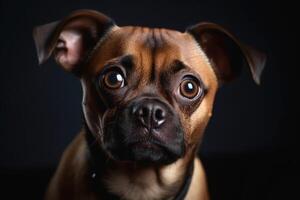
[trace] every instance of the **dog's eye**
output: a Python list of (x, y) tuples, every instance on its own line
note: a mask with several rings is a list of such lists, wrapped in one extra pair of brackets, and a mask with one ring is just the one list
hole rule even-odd
[(200, 88), (198, 83), (195, 80), (191, 79), (186, 79), (182, 81), (180, 85), (180, 91), (181, 95), (189, 99), (192, 99), (196, 97), (199, 93)]
[(110, 71), (106, 73), (103, 78), (103, 82), (105, 86), (111, 89), (118, 89), (124, 87), (125, 83), (124, 85), (124, 78), (123, 74), (118, 71)]

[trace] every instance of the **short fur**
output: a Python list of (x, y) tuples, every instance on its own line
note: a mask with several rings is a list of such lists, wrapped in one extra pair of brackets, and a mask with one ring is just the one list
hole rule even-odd
[[(35, 28), (34, 33), (40, 64), (54, 54), (57, 62), (62, 68), (75, 74), (80, 80), (83, 91), (82, 108), (86, 125), (65, 151), (58, 168), (51, 182), (46, 196), (47, 200), (83, 199), (87, 200), (106, 199), (108, 194), (116, 195), (121, 199), (131, 200), (138, 199), (152, 200), (161, 199), (173, 199), (180, 191), (188, 172), (189, 166), (194, 165), (190, 186), (186, 195), (185, 200), (209, 200), (209, 195), (204, 170), (197, 156), (197, 151), (201, 142), (205, 128), (211, 116), (215, 95), (220, 85), (236, 77), (244, 64), (248, 65), (257, 84), (265, 61), (264, 55), (247, 47), (241, 43), (231, 34), (220, 26), (210, 23), (201, 23), (190, 28), (185, 32), (159, 28), (133, 27), (134, 26), (119, 27), (108, 17), (95, 11), (87, 10), (81, 10), (73, 13), (61, 21)], [(143, 132), (134, 115), (128, 113), (128, 109), (137, 104), (145, 105), (144, 99), (162, 107), (163, 111), (167, 113), (164, 124), (159, 129), (157, 134), (158, 140), (164, 148), (158, 147), (151, 143), (151, 148), (143, 147), (138, 150), (148, 152), (141, 154), (126, 143), (137, 138), (144, 141), (146, 137), (153, 139), (153, 136)], [(112, 90), (104, 89), (98, 85), (98, 77), (108, 69), (113, 69), (117, 66), (118, 70), (126, 70), (126, 89)], [(193, 100), (182, 97), (182, 93), (178, 93), (178, 89), (184, 78), (192, 76), (197, 81), (202, 96)], [(86, 140), (86, 134), (91, 134), (94, 138), (94, 143), (104, 155), (103, 162), (91, 167), (91, 160), (95, 159)], [(92, 167), (101, 168), (101, 173), (91, 175)], [(96, 190), (91, 187), (93, 175), (97, 181)]]

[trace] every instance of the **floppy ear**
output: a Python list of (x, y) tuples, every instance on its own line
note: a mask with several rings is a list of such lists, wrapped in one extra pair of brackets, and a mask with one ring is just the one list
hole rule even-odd
[(220, 83), (228, 82), (232, 80), (238, 76), (244, 64), (251, 68), (250, 69), (254, 80), (257, 84), (260, 84), (260, 78), (265, 65), (266, 60), (266, 56), (262, 53), (241, 43), (238, 39), (229, 32), (222, 27), (216, 24), (212, 23), (199, 23), (187, 29), (187, 32), (193, 36), (207, 56), (214, 69), (216, 73)]
[(44, 63), (53, 53), (56, 60), (60, 66), (67, 71), (70, 71), (76, 73), (80, 73), (80, 67), (87, 57), (89, 53), (100, 39), (114, 26), (114, 22), (109, 18), (101, 13), (91, 10), (79, 10), (74, 12), (63, 20), (51, 23), (34, 28), (33, 35), (38, 54), (39, 64)]

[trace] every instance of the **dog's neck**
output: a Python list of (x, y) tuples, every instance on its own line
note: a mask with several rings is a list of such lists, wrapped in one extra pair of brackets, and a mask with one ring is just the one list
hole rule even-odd
[(178, 198), (178, 196), (185, 196), (189, 185), (187, 181), (186, 177), (190, 178), (192, 176), (186, 176), (187, 171), (179, 168), (181, 168), (180, 163), (177, 163), (172, 165), (158, 168), (152, 167), (144, 167), (123, 165), (119, 165), (114, 168), (107, 169), (107, 174), (103, 177), (104, 183), (108, 190), (112, 192), (112, 193), (129, 200), (140, 199), (150, 200), (157, 199), (178, 199), (182, 200), (184, 198)]
[(87, 128), (86, 133), (86, 137), (90, 152), (90, 173), (91, 182), (95, 191), (96, 192), (101, 194), (101, 196), (106, 196), (110, 199), (124, 199), (129, 200), (142, 199), (146, 200), (161, 199), (169, 199), (180, 200), (184, 198), (189, 188), (193, 172), (193, 168), (194, 164), (193, 159), (189, 161), (183, 158), (178, 160), (174, 163), (163, 166), (143, 166), (132, 163), (118, 163), (111, 160), (108, 157), (98, 145), (91, 145), (95, 142), (92, 134), (91, 134)]

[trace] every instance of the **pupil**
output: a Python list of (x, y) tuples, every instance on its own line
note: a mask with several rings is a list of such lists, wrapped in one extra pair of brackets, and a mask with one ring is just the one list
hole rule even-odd
[(122, 78), (121, 74), (117, 73), (112, 73), (109, 78), (109, 79), (111, 83), (111, 84), (115, 84), (119, 82), (122, 82), (123, 78)]

